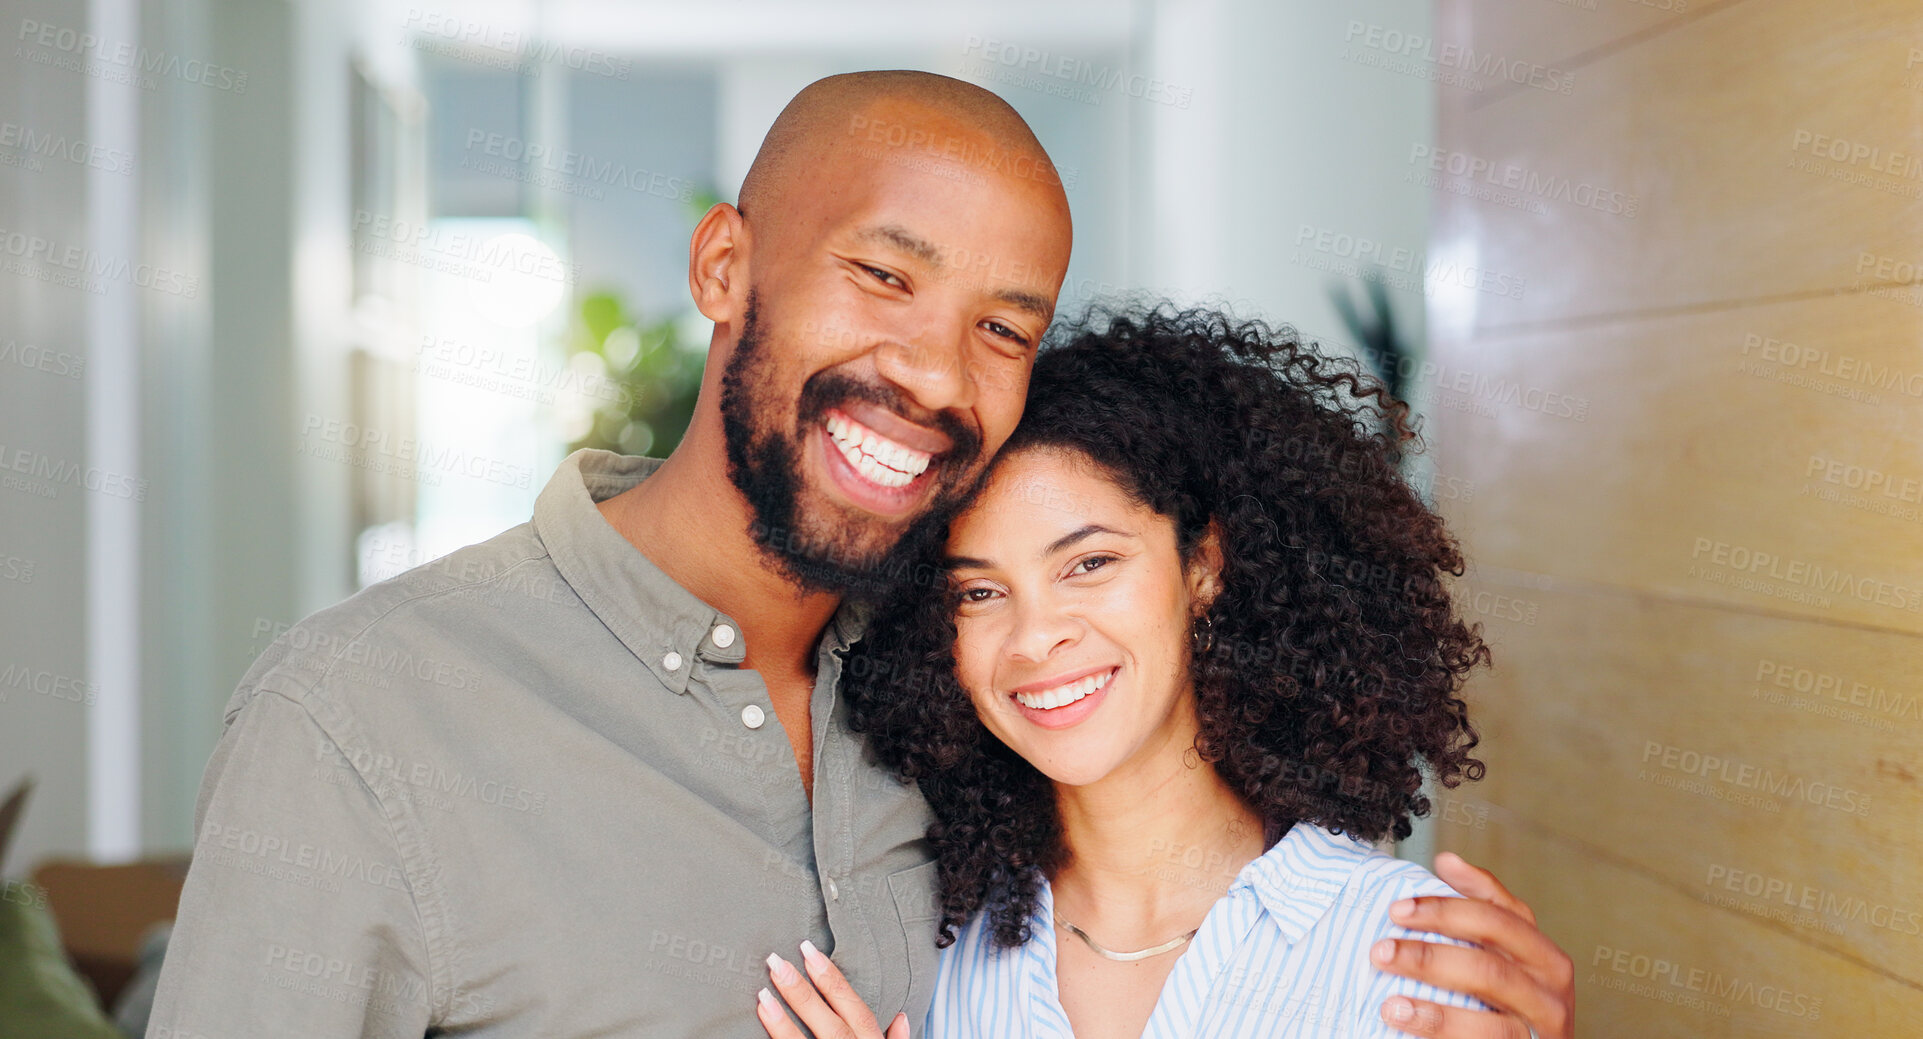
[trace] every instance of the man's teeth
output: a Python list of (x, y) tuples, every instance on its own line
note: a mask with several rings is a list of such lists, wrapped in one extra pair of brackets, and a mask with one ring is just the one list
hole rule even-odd
[(1116, 670), (1111, 669), (1035, 693), (1015, 693), (1014, 698), (1021, 704), (1032, 709), (1053, 709), (1073, 703), (1104, 687)]
[(831, 437), (847, 462), (865, 478), (881, 486), (893, 488), (906, 486), (927, 469), (933, 457), (930, 453), (915, 450), (881, 436), (864, 426), (835, 413), (828, 417), (825, 425)]

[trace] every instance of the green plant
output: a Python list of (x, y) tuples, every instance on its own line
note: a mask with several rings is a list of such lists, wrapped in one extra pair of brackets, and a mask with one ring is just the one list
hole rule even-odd
[(706, 344), (687, 342), (676, 317), (649, 320), (629, 309), (615, 292), (602, 290), (582, 297), (569, 333), (569, 365), (601, 377), (590, 381), (599, 389), (588, 397), (595, 406), (584, 434), (570, 444), (570, 451), (588, 447), (663, 458), (679, 442), (691, 418), (705, 360)]

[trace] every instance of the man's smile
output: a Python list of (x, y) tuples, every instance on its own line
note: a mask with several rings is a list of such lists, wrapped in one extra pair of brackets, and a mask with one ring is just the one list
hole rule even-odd
[(859, 393), (849, 393), (833, 405), (819, 409), (809, 439), (821, 447), (821, 463), (831, 484), (850, 503), (877, 516), (901, 518), (923, 509), (940, 484), (943, 468), (975, 455), (977, 441), (963, 429), (949, 427), (957, 420), (942, 417), (940, 427), (927, 426)]
[(932, 453), (916, 449), (884, 436), (839, 411), (830, 411), (824, 425), (839, 452), (859, 474), (880, 486), (888, 488), (906, 487), (926, 470), (934, 457)]

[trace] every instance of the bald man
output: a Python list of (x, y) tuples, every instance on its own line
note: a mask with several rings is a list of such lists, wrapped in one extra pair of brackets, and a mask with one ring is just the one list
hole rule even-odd
[[(987, 90), (926, 73), (882, 72), (830, 77), (801, 91), (771, 128), (734, 205), (715, 205), (690, 240), (689, 289), (715, 327), (701, 393), (687, 435), (665, 461), (583, 450), (566, 460), (539, 496), (531, 522), (357, 594), (288, 631), (241, 680), (200, 793), (196, 850), (160, 984), (150, 1037), (407, 1036), (471, 1029), (492, 1036), (759, 1036), (754, 1004), (768, 957), (805, 939), (831, 956), (883, 1021), (904, 1012), (918, 1033), (934, 979), (935, 867), (923, 836), (931, 819), (923, 800), (866, 758), (836, 694), (844, 654), (867, 622), (866, 594), (901, 580), (1019, 420), (1033, 352), (1051, 318), (1072, 245), (1068, 203), (1046, 153), (1014, 110)], [(1509, 1007), (1530, 1005), (1525, 980), (1547, 944), (1491, 880), (1473, 918), (1432, 916), (1433, 929), (1483, 942), (1491, 950), (1393, 968)], [(1481, 1015), (1436, 1019), (1434, 1035), (1499, 1035), (1519, 1018)]]

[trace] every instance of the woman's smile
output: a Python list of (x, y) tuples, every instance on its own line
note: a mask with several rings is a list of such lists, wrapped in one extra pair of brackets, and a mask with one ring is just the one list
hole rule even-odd
[(1084, 668), (1072, 673), (1018, 687), (1010, 693), (1010, 697), (1024, 717), (1035, 724), (1048, 729), (1061, 729), (1076, 725), (1087, 718), (1100, 707), (1120, 670), (1120, 665), (1107, 665), (1093, 668)]

